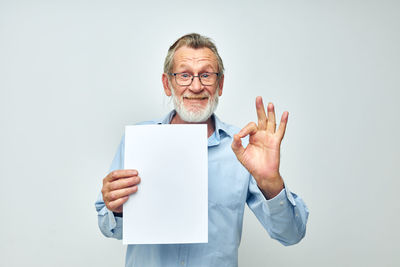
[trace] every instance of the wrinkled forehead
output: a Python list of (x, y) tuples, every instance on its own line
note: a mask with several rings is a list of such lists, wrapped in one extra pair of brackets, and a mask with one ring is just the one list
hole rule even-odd
[(174, 69), (178, 67), (183, 65), (188, 66), (194, 66), (192, 67), (198, 66), (209, 65), (216, 69), (217, 71), (218, 67), (218, 62), (216, 57), (212, 50), (208, 48), (200, 48), (196, 49), (184, 46), (176, 50), (173, 61), (173, 67)]

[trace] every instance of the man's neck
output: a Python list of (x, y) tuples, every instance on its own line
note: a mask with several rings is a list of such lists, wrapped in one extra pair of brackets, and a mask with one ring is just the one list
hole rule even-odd
[(179, 115), (176, 112), (175, 114), (172, 119), (171, 118), (170, 124), (207, 124), (207, 128), (208, 136), (209, 137), (213, 134), (215, 130), (215, 125), (214, 118), (212, 115), (207, 121), (203, 122), (187, 122), (181, 119)]

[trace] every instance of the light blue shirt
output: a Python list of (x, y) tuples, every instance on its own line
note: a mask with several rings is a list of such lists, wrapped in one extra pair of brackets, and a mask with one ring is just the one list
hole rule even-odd
[[(208, 139), (208, 214), (208, 243), (190, 244), (133, 245), (128, 245), (126, 255), (126, 266), (155, 266), (224, 267), (222, 266), (233, 267), (238, 265), (238, 249), (241, 238), (244, 209), (246, 203), (272, 238), (277, 240), (284, 245), (292, 245), (300, 241), (305, 235), (308, 212), (306, 205), (296, 194), (289, 192), (287, 185), (274, 199), (266, 200), (253, 178), (237, 159), (231, 148), (233, 135), (240, 130), (236, 127), (226, 124), (219, 120), (217, 116), (213, 115), (215, 120), (215, 132)], [(107, 237), (122, 239), (122, 218), (114, 216), (113, 212), (109, 211), (104, 204), (101, 193), (95, 203), (98, 214), (98, 222), (101, 232)], [(122, 140), (111, 166), (110, 171), (124, 168), (124, 137)], [(163, 120), (144, 122), (140, 124), (169, 124), (176, 111), (171, 111)]]

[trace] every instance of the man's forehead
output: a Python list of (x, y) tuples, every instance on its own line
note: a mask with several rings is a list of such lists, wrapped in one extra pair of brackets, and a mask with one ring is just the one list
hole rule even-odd
[(176, 50), (174, 57), (174, 61), (177, 63), (192, 61), (198, 62), (199, 61), (213, 61), (217, 62), (216, 56), (215, 55), (210, 48), (200, 48), (196, 49), (185, 46), (183, 46)]

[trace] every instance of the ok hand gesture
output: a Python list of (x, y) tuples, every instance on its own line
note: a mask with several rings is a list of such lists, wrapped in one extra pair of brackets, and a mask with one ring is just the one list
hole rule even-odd
[[(259, 188), (267, 199), (275, 197), (284, 187), (283, 180), (279, 172), (280, 158), (280, 146), (285, 132), (288, 119), (288, 113), (286, 110), (283, 114), (278, 128), (276, 130), (275, 113), (273, 104), (269, 103), (267, 108), (268, 112), (268, 118), (265, 112), (263, 102), (261, 97), (256, 97), (256, 106), (258, 121), (258, 125), (252, 122), (245, 126), (239, 133), (234, 135), (234, 139), (232, 143), (232, 149), (238, 159), (241, 163), (252, 175), (255, 179)], [(245, 137), (249, 134), (249, 144), (244, 148), (240, 139)]]

